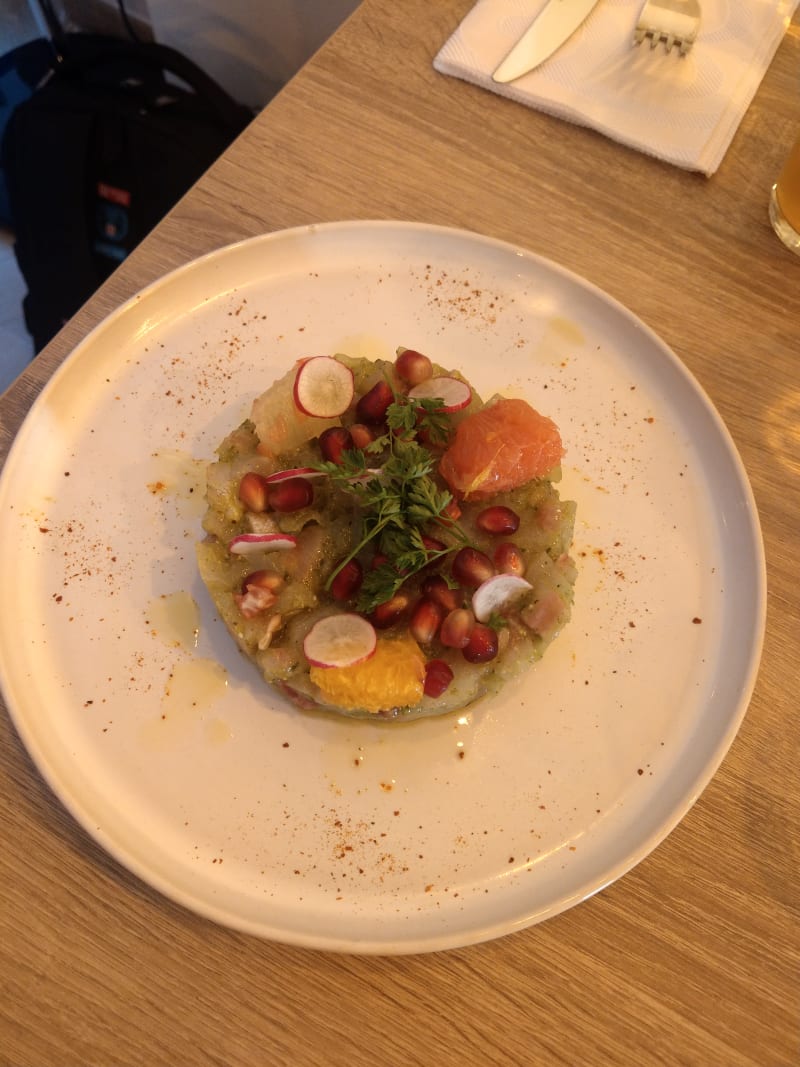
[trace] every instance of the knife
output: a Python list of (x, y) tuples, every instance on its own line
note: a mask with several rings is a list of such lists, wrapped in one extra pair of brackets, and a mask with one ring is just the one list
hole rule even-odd
[(550, 0), (492, 75), (494, 81), (502, 83), (510, 82), (533, 69), (554, 53), (576, 30), (595, 6), (598, 0)]

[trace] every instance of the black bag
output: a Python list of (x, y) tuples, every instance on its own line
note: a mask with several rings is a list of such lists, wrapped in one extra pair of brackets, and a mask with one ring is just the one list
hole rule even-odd
[[(5, 173), (18, 264), (29, 291), (23, 303), (26, 324), (38, 352), (254, 117), (253, 112), (234, 101), (215, 81), (180, 53), (161, 44), (67, 33), (60, 43), (62, 59), (47, 82), (16, 108), (8, 122), (2, 144), (2, 165)], [(188, 87), (176, 86), (175, 77)]]
[[(32, 94), (53, 66), (54, 52), (50, 41), (43, 38), (37, 38), (16, 47), (0, 57), (0, 141), (8, 122), (15, 109)], [(5, 176), (0, 166), (0, 225), (11, 229), (12, 223)]]

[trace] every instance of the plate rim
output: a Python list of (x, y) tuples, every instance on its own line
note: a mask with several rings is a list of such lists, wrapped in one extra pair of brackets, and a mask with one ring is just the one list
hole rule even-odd
[(418, 222), (375, 219), (314, 223), (247, 237), (209, 251), (178, 266), (147, 284), (110, 312), (79, 341), (42, 387), (18, 428), (0, 471), (0, 502), (5, 498), (17, 457), (39, 413), (64, 376), (102, 334), (147, 298), (213, 261), (218, 263), (253, 245), (359, 230), (403, 229), (490, 247), (494, 252), (515, 255), (582, 290), (642, 332), (696, 395), (736, 474), (737, 486), (745, 503), (747, 539), (754, 551), (752, 575), (757, 610), (753, 619), (746, 673), (735, 712), (726, 719), (727, 727), (716, 739), (713, 758), (705, 763), (692, 792), (671, 810), (671, 817), (654, 840), (649, 836), (627, 855), (625, 861), (605, 871), (577, 895), (544, 908), (538, 908), (511, 921), (505, 918), (475, 929), (466, 938), (459, 925), (454, 933), (398, 941), (375, 939), (355, 943), (349, 938), (308, 936), (274, 927), (268, 922), (251, 923), (196, 897), (191, 903), (188, 895), (143, 865), (101, 829), (73, 796), (65, 796), (63, 787), (32, 734), (25, 717), (7, 691), (4, 648), (0, 644), (0, 687), (11, 722), (36, 768), (63, 807), (116, 862), (169, 899), (213, 922), (282, 943), (320, 950), (364, 954), (393, 955), (440, 951), (485, 942), (551, 918), (594, 895), (632, 870), (670, 835), (698, 800), (727, 755), (750, 705), (758, 676), (765, 637), (767, 602), (766, 558), (758, 510), (748, 474), (731, 433), (699, 381), (660, 336), (625, 305), (586, 278), (524, 246), (462, 228)]

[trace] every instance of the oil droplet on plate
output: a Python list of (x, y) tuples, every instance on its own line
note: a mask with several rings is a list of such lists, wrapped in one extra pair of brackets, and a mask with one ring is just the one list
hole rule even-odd
[(154, 598), (148, 606), (147, 616), (150, 632), (165, 644), (171, 647), (180, 647), (189, 650), (197, 647), (199, 632), (200, 617), (197, 605), (193, 598), (184, 590)]
[[(227, 685), (227, 673), (221, 665), (214, 661), (206, 659), (195, 659), (177, 664), (169, 676), (161, 702), (160, 715), (144, 723), (139, 738), (150, 751), (163, 751), (175, 748), (193, 736), (195, 727), (202, 721), (203, 714), (225, 690)], [(206, 739), (217, 745), (231, 737), (231, 731), (222, 720), (214, 719), (206, 725), (205, 732)]]
[(578, 324), (567, 318), (560, 316), (556, 316), (551, 319), (548, 325), (549, 329), (553, 334), (558, 336), (568, 343), (575, 345), (583, 345), (585, 342), (585, 337), (581, 329)]
[(205, 480), (206, 462), (194, 458), (186, 452), (179, 450), (163, 449), (153, 453), (151, 475), (147, 480), (151, 487), (158, 486), (160, 491), (175, 498), (181, 511), (193, 517), (201, 517), (206, 508), (205, 491)]
[(232, 735), (232, 731), (229, 725), (223, 719), (215, 718), (205, 724), (205, 736), (212, 746), (219, 747), (223, 745), (231, 739)]
[(334, 735), (322, 749), (324, 774), (342, 790), (376, 788), (385, 793), (414, 790), (438, 772), (452, 767), (454, 744), (469, 748), (478, 728), (472, 709), (456, 715), (451, 714), (420, 719), (406, 723), (377, 725), (367, 721), (360, 723), (357, 729)]
[(575, 353), (575, 349), (585, 344), (585, 337), (579, 326), (570, 320), (559, 316), (554, 316), (548, 320), (543, 334), (536, 350), (537, 360), (551, 363), (557, 366), (566, 362)]
[(355, 334), (342, 338), (332, 347), (333, 351), (346, 353), (350, 356), (356, 358), (366, 358), (372, 361), (379, 359), (393, 361), (396, 353), (390, 348), (385, 340), (368, 334)]

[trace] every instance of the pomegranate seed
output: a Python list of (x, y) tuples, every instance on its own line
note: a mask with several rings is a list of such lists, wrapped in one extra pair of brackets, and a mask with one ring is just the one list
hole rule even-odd
[(469, 547), (464, 547), (458, 551), (452, 563), (451, 572), (455, 580), (467, 588), (476, 588), (486, 580), (495, 574), (495, 568), (489, 557), (479, 550)]
[(425, 549), (431, 561), (426, 565), (426, 569), (436, 569), (441, 562), (440, 554), (449, 551), (448, 546), (438, 539), (422, 534), (421, 539)]
[(372, 623), (376, 628), (383, 629), (388, 628), (398, 621), (406, 612), (410, 603), (410, 595), (399, 591), (392, 597), (375, 608), (370, 618)]
[(441, 696), (453, 680), (454, 675), (452, 669), (444, 660), (435, 659), (428, 662), (426, 666), (424, 684), (424, 695), (434, 698)]
[(499, 572), (506, 574), (513, 574), (519, 576), (523, 576), (525, 571), (525, 565), (521, 550), (513, 542), (503, 542), (496, 547), (494, 554), (494, 562)]
[(346, 601), (352, 598), (361, 587), (363, 576), (363, 569), (357, 560), (351, 559), (338, 572), (332, 582), (330, 588), (331, 595), (338, 601)]
[(265, 478), (261, 475), (254, 472), (247, 472), (239, 482), (238, 495), (239, 499), (250, 512), (263, 512), (267, 509), (269, 488)]
[(276, 572), (268, 570), (259, 570), (250, 573), (243, 579), (241, 590), (245, 594), (248, 590), (257, 589), (266, 589), (275, 592), (281, 588), (284, 584), (284, 580), (282, 576)]
[(425, 427), (416, 429), (417, 440), (423, 445), (431, 451), (442, 451), (447, 447), (450, 437), (449, 433), (445, 439), (439, 435), (432, 435)]
[(313, 488), (309, 480), (300, 477), (286, 479), (280, 482), (275, 483), (269, 487), (268, 501), (271, 508), (276, 511), (285, 513), (297, 511), (310, 505), (313, 500)]
[(375, 425), (384, 421), (388, 407), (393, 403), (394, 397), (391, 389), (386, 381), (380, 380), (372, 388), (359, 399), (356, 408), (356, 414), (359, 422)]
[(350, 430), (353, 446), (358, 449), (365, 449), (375, 438), (376, 434), (371, 428), (363, 424), (356, 423), (351, 426)]
[(443, 575), (437, 574), (425, 578), (420, 589), (426, 597), (440, 605), (446, 613), (463, 606), (463, 597), (460, 590), (449, 586)]
[(480, 663), (489, 661), (497, 657), (499, 644), (496, 631), (485, 624), (476, 622), (467, 643), (462, 649), (462, 654), (467, 661), (473, 663)]
[(450, 612), (445, 617), (441, 625), (439, 636), (441, 643), (447, 647), (463, 649), (469, 642), (472, 632), (476, 625), (476, 621), (472, 612), (467, 609), (459, 608)]
[(461, 517), (462, 513), (461, 509), (455, 499), (452, 498), (440, 514), (445, 518), (455, 522)]
[(506, 535), (516, 532), (520, 524), (520, 517), (510, 508), (498, 505), (485, 508), (477, 515), (476, 524), (484, 532), (494, 535)]
[(397, 355), (395, 366), (398, 376), (406, 383), (411, 386), (417, 385), (431, 377), (433, 373), (433, 367), (430, 359), (420, 352), (410, 349), (406, 349)]
[(433, 600), (424, 597), (416, 604), (409, 623), (409, 630), (412, 636), (421, 644), (429, 644), (435, 637), (444, 616), (444, 609)]
[(342, 463), (342, 453), (353, 448), (354, 444), (351, 434), (345, 426), (336, 426), (325, 429), (318, 439), (323, 458), (338, 465)]
[(427, 552), (434, 553), (445, 551), (447, 547), (442, 541), (428, 535), (421, 535), (421, 539)]

